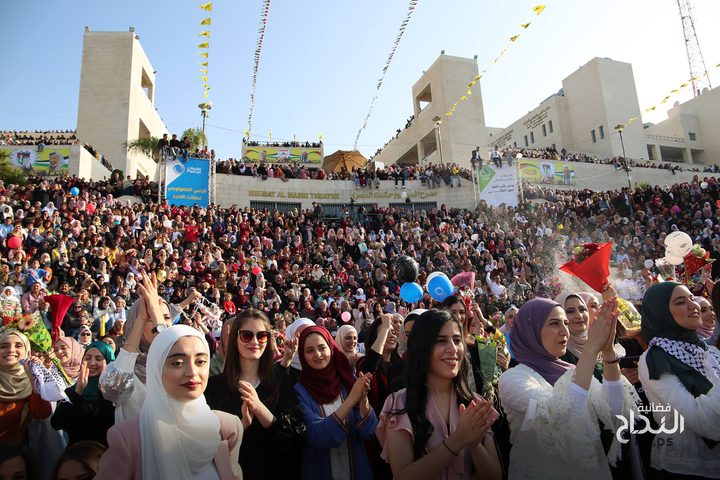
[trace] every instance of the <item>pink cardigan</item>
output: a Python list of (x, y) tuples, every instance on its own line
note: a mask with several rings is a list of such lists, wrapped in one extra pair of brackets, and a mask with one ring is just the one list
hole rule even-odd
[[(100, 460), (98, 473), (94, 479), (98, 480), (142, 480), (142, 465), (141, 442), (138, 416), (114, 425), (108, 432), (107, 437), (109, 448)], [(218, 411), (212, 411), (219, 417), (221, 426), (220, 430), (221, 440), (218, 450), (214, 457), (214, 463), (221, 480), (242, 480), (242, 471), (238, 462), (243, 433), (242, 423), (237, 416)]]

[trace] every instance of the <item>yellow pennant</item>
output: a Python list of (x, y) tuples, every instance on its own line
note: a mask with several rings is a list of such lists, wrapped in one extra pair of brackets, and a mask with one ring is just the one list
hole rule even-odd
[(468, 83), (468, 87), (473, 87), (475, 85), (476, 81), (470, 81), (472, 82)]
[(468, 97), (464, 95), (459, 99), (463, 100), (467, 100), (468, 98)]
[(206, 31), (208, 30), (202, 32), (197, 36), (206, 36), (204, 37), (209, 38), (210, 34), (210, 31)]
[(466, 91), (466, 95), (471, 95), (472, 93), (473, 92), (469, 89)]
[(521, 35), (515, 35), (513, 36), (509, 38), (511, 39), (508, 39), (512, 42), (515, 42), (519, 37)]
[(473, 77), (473, 80), (477, 80), (476, 81), (481, 79), (482, 77), (482, 75), (475, 75), (477, 76)]
[(208, 69), (206, 68), (202, 69), (200, 69), (200, 72), (204, 74), (207, 74), (208, 73)]
[(208, 66), (208, 62), (206, 61), (204, 62), (200, 62), (199, 65), (206, 67)]
[(547, 6), (542, 5), (538, 5), (538, 6), (533, 7), (533, 11), (534, 11), (536, 15), (540, 15), (546, 7)]
[(679, 87), (683, 88), (687, 87), (689, 84), (690, 83), (686, 82), (680, 85), (682, 86)]
[(204, 82), (207, 82), (208, 81), (208, 77), (206, 75), (202, 75), (204, 76), (201, 76), (201, 80)]
[(209, 48), (209, 42), (205, 42), (198, 45), (198, 48), (202, 48), (206, 49)]
[(520, 25), (523, 29), (527, 29), (531, 24), (531, 22), (527, 22), (529, 23), (524, 23)]
[(204, 92), (204, 98), (207, 99), (209, 94), (209, 93), (206, 89)]
[(268, 136), (269, 139), (272, 139), (272, 131), (269, 131)]
[(200, 25), (211, 25), (211, 18), (209, 17), (207, 18), (206, 18), (200, 22)]
[(208, 52), (201, 52), (199, 53), (201, 57), (208, 58)]
[(320, 132), (318, 137), (321, 142), (323, 140), (323, 136), (322, 132)]
[(249, 138), (250, 134), (251, 133), (247, 130), (244, 131), (244, 136), (247, 138)]
[(199, 6), (199, 8), (200, 8), (206, 11), (211, 12), (212, 10), (212, 2), (208, 2)]

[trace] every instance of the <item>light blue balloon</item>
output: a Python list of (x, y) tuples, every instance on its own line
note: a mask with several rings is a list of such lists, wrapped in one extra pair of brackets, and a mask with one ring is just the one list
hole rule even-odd
[(409, 282), (403, 284), (400, 290), (400, 295), (401, 299), (407, 303), (413, 303), (417, 302), (421, 300), (423, 295), (422, 287), (418, 284), (413, 282)]
[(80, 191), (77, 187), (73, 187), (70, 189), (70, 193), (74, 196), (75, 196), (79, 195)]
[(449, 278), (444, 275), (438, 275), (430, 280), (427, 286), (428, 288), (428, 292), (433, 299), (439, 302), (443, 301), (449, 297), (454, 293), (454, 288)]

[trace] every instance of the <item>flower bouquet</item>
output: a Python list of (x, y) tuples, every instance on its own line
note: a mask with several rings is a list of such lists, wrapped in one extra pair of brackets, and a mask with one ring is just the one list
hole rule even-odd
[[(42, 317), (39, 311), (29, 314), (25, 314), (18, 317), (3, 317), (3, 331), (10, 330), (16, 330), (24, 334), (30, 342), (32, 349), (37, 352), (47, 353), (51, 353), (53, 348), (53, 343), (50, 332), (46, 328)], [(52, 361), (54, 365), (66, 381), (70, 384), (70, 379), (65, 372), (59, 359), (53, 356)]]
[(560, 270), (575, 276), (579, 278), (596, 291), (601, 292), (608, 283), (609, 273), (609, 264), (612, 248), (611, 243), (596, 244), (594, 243), (587, 243), (573, 248), (573, 258), (568, 262), (560, 267)]
[(699, 270), (710, 264), (715, 260), (710, 258), (710, 253), (698, 244), (695, 244), (689, 253), (684, 258), (685, 272), (687, 279)]
[(492, 390), (492, 386), (499, 378), (503, 371), (497, 365), (497, 356), (500, 351), (506, 352), (506, 338), (498, 329), (494, 333), (483, 336), (475, 336), (476, 344), (478, 351), (480, 370), (483, 381), (483, 385), (477, 387), (482, 396), (488, 396)]

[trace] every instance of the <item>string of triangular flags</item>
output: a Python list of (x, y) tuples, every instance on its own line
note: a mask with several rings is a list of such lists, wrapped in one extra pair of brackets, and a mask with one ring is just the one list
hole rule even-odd
[[(706, 71), (701, 77), (693, 76), (691, 77), (676, 88), (672, 89), (660, 102), (649, 107), (642, 111), (640, 115), (631, 117), (627, 122), (616, 127), (616, 130), (620, 130), (625, 128), (637, 121), (642, 119), (643, 116), (648, 113), (654, 111), (661, 105), (663, 105), (686, 89), (691, 86), (693, 82), (710, 74)], [(714, 66), (714, 70), (720, 68), (720, 62)]]
[(382, 71), (382, 73), (376, 84), (376, 91), (371, 101), (370, 106), (363, 123), (357, 134), (354, 144), (354, 150), (357, 150), (357, 147), (360, 136), (366, 127), (374, 109), (375, 104), (379, 96), (379, 92), (387, 72), (403, 35), (409, 23), (411, 17), (417, 6), (419, 0), (410, 0), (405, 18), (401, 24), (398, 34), (395, 39), (392, 47)]
[(204, 60), (199, 63), (200, 67), (201, 79), (203, 87), (203, 95), (207, 103), (210, 87), (208, 81), (208, 74), (209, 56), (208, 54), (210, 38), (211, 15), (213, 4), (209, 2), (199, 5), (199, 8), (209, 13), (209, 16), (202, 20), (200, 24), (203, 29), (198, 36), (205, 37), (205, 41), (198, 45), (200, 57)]
[(254, 109), (257, 80), (257, 75), (260, 63), (264, 36), (268, 18), (270, 5), (270, 0), (263, 0), (263, 2), (260, 19), (260, 25), (258, 31), (258, 35), (255, 52), (254, 53), (254, 63), (252, 77), (252, 85), (250, 99), (250, 108), (248, 118), (248, 124), (247, 129), (245, 132), (245, 137), (249, 139), (252, 131), (252, 120)]
[[(486, 73), (504, 57), (511, 45), (517, 41), (521, 34), (517, 33), (509, 38), (506, 46), (501, 51), (488, 67), (483, 70), (477, 75), (472, 78), (467, 85), (467, 88), (465, 92), (458, 100), (454, 102), (446, 112), (445, 117), (450, 117), (454, 114), (456, 109), (460, 102), (467, 101), (472, 93), (473, 88)], [(546, 9), (546, 5), (537, 5), (532, 8), (535, 15), (538, 16)], [(533, 22), (526, 22), (519, 25), (523, 30), (527, 30)], [(444, 119), (440, 119), (438, 123), (442, 123)]]

